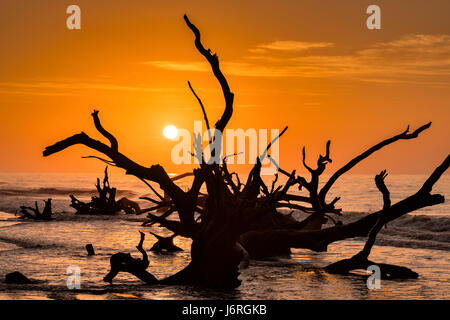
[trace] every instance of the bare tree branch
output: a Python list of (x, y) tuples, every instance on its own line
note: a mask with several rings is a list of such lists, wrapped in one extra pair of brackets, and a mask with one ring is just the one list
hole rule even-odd
[(232, 115), (233, 111), (233, 106), (234, 94), (230, 90), (228, 83), (219, 66), (219, 60), (217, 54), (212, 54), (210, 49), (205, 49), (201, 41), (200, 31), (198, 29), (195, 25), (191, 23), (187, 16), (188, 15), (184, 15), (184, 19), (187, 25), (195, 35), (195, 45), (198, 51), (206, 58), (209, 63), (216, 78), (221, 86), (223, 93), (225, 101), (225, 109), (221, 117), (215, 125), (216, 129), (222, 132), (226, 126)]
[(409, 134), (409, 127), (402, 133), (387, 139), (375, 145), (364, 152), (350, 161), (334, 173), (320, 191), (319, 194), (319, 199), (323, 202), (325, 202), (325, 198), (329, 190), (339, 177), (351, 169), (357, 164), (368, 157), (375, 152), (390, 144), (391, 144), (399, 140), (407, 140), (417, 138), (419, 134), (423, 131), (427, 129), (431, 126), (431, 122), (430, 122), (420, 127), (413, 132)]
[(101, 124), (100, 120), (98, 116), (99, 111), (97, 110), (93, 110), (95, 111), (91, 114), (93, 118), (96, 129), (106, 138), (110, 141), (111, 148), (112, 150), (117, 152), (118, 150), (118, 142), (116, 138), (110, 133), (106, 130), (105, 130)]
[(198, 96), (191, 85), (190, 81), (188, 81), (188, 84), (190, 89), (199, 103), (201, 107), (203, 113), (209, 136), (209, 142), (212, 143), (212, 137), (211, 135), (209, 121), (207, 116), (206, 111), (202, 102), (202, 101)]

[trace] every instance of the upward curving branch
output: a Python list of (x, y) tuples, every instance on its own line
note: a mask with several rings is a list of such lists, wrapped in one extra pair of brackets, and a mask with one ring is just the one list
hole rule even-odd
[(110, 141), (111, 148), (112, 150), (117, 152), (118, 150), (118, 143), (117, 139), (102, 126), (100, 120), (98, 116), (99, 111), (98, 110), (94, 110), (92, 114), (91, 114), (93, 118), (96, 129), (106, 138)]
[(191, 91), (197, 100), (200, 106), (201, 107), (205, 122), (206, 125), (208, 130), (210, 143), (212, 142), (209, 122), (206, 111), (201, 99), (198, 96), (192, 86), (190, 82), (191, 81), (188, 81), (188, 85)]
[(442, 164), (437, 167), (426, 181), (421, 188), (418, 193), (424, 194), (428, 194), (431, 192), (434, 185), (440, 178), (450, 166), (450, 155), (448, 155)]
[(319, 196), (320, 201), (325, 202), (326, 195), (332, 186), (337, 180), (339, 177), (351, 169), (360, 162), (370, 156), (370, 155), (386, 146), (395, 142), (399, 140), (407, 140), (417, 138), (419, 134), (423, 131), (427, 129), (431, 126), (431, 122), (430, 122), (420, 127), (413, 132), (409, 134), (409, 127), (402, 133), (387, 139), (373, 146), (361, 154), (350, 161), (334, 173), (320, 191)]
[(189, 18), (184, 14), (184, 19), (187, 25), (191, 30), (194, 34), (195, 38), (195, 45), (198, 51), (206, 58), (210, 65), (212, 69), (213, 73), (218, 81), (222, 89), (225, 101), (225, 109), (220, 119), (216, 122), (215, 127), (219, 131), (223, 132), (232, 115), (233, 111), (233, 107), (234, 95), (231, 91), (227, 81), (225, 77), (220, 69), (219, 64), (219, 60), (217, 54), (211, 54), (211, 50), (204, 47), (201, 41), (201, 37), (200, 32), (196, 26), (190, 22)]
[(383, 195), (383, 209), (381, 212), (377, 222), (374, 226), (370, 231), (368, 235), (368, 239), (360, 254), (366, 259), (369, 257), (372, 248), (375, 243), (376, 237), (378, 233), (386, 222), (386, 214), (391, 205), (390, 193), (384, 181), (387, 176), (386, 170), (382, 170), (375, 178), (375, 183), (378, 189)]
[(378, 189), (382, 194), (383, 196), (383, 211), (386, 211), (391, 205), (390, 193), (384, 182), (388, 174), (387, 174), (386, 170), (382, 170), (375, 178), (375, 182)]
[[(133, 175), (144, 181), (152, 181), (158, 183), (161, 189), (171, 198), (180, 218), (180, 226), (185, 229), (178, 232), (195, 236), (197, 224), (194, 218), (194, 214), (197, 207), (197, 201), (200, 189), (205, 180), (210, 169), (206, 166), (201, 166), (201, 168), (194, 170), (194, 177), (191, 188), (187, 193), (174, 183), (162, 166), (158, 165), (153, 165), (150, 167), (145, 167), (133, 161), (123, 154), (118, 151), (118, 144), (117, 139), (102, 126), (98, 115), (98, 111), (95, 109), (92, 115), (96, 129), (105, 137), (109, 140), (110, 146), (93, 139), (83, 132), (74, 135), (66, 139), (60, 141), (46, 148), (43, 153), (44, 157), (48, 156), (61, 151), (71, 146), (79, 144), (84, 145), (109, 157), (111, 161), (101, 158), (100, 159), (110, 164), (126, 170), (126, 173)], [(219, 61), (216, 54), (211, 54), (211, 50), (205, 49), (200, 39), (200, 33), (196, 26), (191, 23), (185, 14), (184, 18), (188, 26), (195, 35), (195, 45), (198, 51), (206, 58), (210, 65), (214, 74), (221, 86), (225, 100), (225, 108), (223, 113), (216, 125), (217, 130), (223, 131), (231, 117), (233, 112), (233, 105), (234, 95), (230, 90), (229, 86), (219, 66)], [(205, 116), (205, 120), (207, 121), (206, 113), (200, 100), (189, 83), (191, 89), (201, 105)], [(201, 150), (198, 151), (198, 156), (202, 156)]]

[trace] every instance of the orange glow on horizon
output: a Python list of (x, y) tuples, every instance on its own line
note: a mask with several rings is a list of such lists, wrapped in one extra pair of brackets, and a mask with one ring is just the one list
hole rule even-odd
[[(315, 163), (318, 154), (323, 153), (327, 139), (332, 139), (330, 172), (376, 142), (402, 131), (409, 125), (413, 129), (432, 120), (434, 125), (415, 140), (398, 142), (373, 156), (351, 172), (372, 173), (386, 168), (393, 173), (428, 173), (449, 154), (450, 84), (450, 24), (447, 19), (450, 3), (445, 0), (421, 4), (413, 3), (406, 11), (402, 3), (380, 1), (383, 12), (383, 28), (377, 32), (365, 29), (365, 4), (357, 1), (336, 2), (330, 1), (273, 2), (269, 1), (228, 1), (222, 4), (205, 1), (164, 3), (152, 1), (76, 1), (82, 10), (82, 30), (65, 29), (65, 3), (37, 0), (32, 2), (4, 0), (0, 5), (0, 116), (3, 120), (0, 129), (0, 171), (23, 172), (88, 172), (101, 170), (104, 164), (80, 158), (93, 153), (86, 148), (78, 146), (44, 159), (41, 153), (46, 146), (83, 130), (96, 140), (102, 138), (94, 128), (90, 115), (94, 108), (99, 110), (103, 125), (118, 138), (120, 151), (143, 165), (162, 164), (168, 172), (185, 172), (193, 166), (177, 166), (170, 160), (170, 150), (177, 142), (165, 138), (162, 132), (168, 124), (193, 131), (194, 120), (204, 121), (201, 109), (187, 86), (188, 79), (205, 105), (211, 125), (220, 117), (224, 105), (222, 92), (207, 63), (194, 47), (193, 36), (182, 19), (185, 12), (199, 28), (205, 45), (218, 54), (222, 68), (235, 95), (234, 114), (227, 128), (283, 129), (287, 125), (289, 129), (280, 141), (280, 166), (286, 170), (300, 169), (300, 151), (305, 144), (309, 163)], [(247, 172), (248, 165), (232, 169)]]

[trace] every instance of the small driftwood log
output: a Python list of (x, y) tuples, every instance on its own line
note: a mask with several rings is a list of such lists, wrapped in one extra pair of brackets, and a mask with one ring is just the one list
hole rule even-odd
[(166, 237), (160, 236), (152, 232), (150, 232), (157, 240), (157, 241), (152, 247), (149, 251), (160, 252), (175, 252), (182, 251), (184, 250), (180, 248), (173, 243), (174, 238), (178, 235), (174, 234), (170, 236)]
[(145, 234), (142, 232), (140, 232), (141, 237), (138, 245), (136, 248), (140, 251), (142, 255), (142, 259), (137, 258), (133, 258), (130, 253), (117, 253), (111, 256), (110, 261), (110, 270), (108, 274), (104, 277), (104, 281), (112, 284), (114, 278), (121, 272), (127, 272), (132, 274), (141, 280), (148, 284), (152, 284), (160, 282), (151, 274), (147, 270), (149, 265), (149, 261), (148, 256), (146, 252), (143, 248), (143, 243), (145, 239)]
[(19, 213), (21, 214), (21, 219), (22, 219), (45, 220), (46, 221), (52, 220), (52, 207), (51, 200), (53, 200), (49, 198), (48, 200), (43, 200), (45, 204), (42, 212), (41, 213), (36, 200), (35, 205), (35, 207), (21, 206), (20, 209)]

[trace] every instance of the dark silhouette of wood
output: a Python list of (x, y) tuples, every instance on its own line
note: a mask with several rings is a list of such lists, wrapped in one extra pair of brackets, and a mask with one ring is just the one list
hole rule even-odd
[[(379, 265), (382, 278), (387, 279), (398, 279), (417, 278), (418, 274), (408, 268), (386, 264), (378, 264), (368, 260), (372, 248), (375, 243), (376, 237), (378, 233), (386, 223), (396, 218), (398, 212), (391, 207), (390, 193), (384, 182), (387, 175), (385, 170), (375, 177), (375, 182), (377, 187), (383, 196), (383, 209), (378, 215), (377, 221), (370, 231), (365, 245), (361, 251), (349, 259), (345, 259), (332, 264), (324, 269), (330, 273), (346, 274), (355, 269), (366, 269), (371, 265)], [(412, 201), (422, 204), (426, 204), (444, 201), (443, 196), (439, 195), (431, 195), (432, 187), (440, 177), (448, 168), (450, 164), (450, 156), (448, 156), (442, 164), (438, 167), (426, 181), (422, 187), (413, 197)]]
[[(329, 203), (326, 202), (326, 195), (336, 181), (344, 174), (350, 170), (359, 163), (377, 151), (399, 140), (409, 140), (417, 138), (419, 134), (431, 126), (431, 122), (420, 127), (413, 132), (409, 134), (409, 126), (405, 131), (390, 138), (386, 139), (371, 147), (351, 160), (333, 174), (321, 189), (319, 190), (320, 177), (325, 171), (327, 164), (332, 162), (330, 155), (330, 150), (331, 140), (326, 143), (326, 152), (325, 156), (320, 155), (317, 161), (317, 165), (316, 169), (311, 168), (306, 161), (306, 147), (302, 148), (302, 162), (304, 167), (310, 172), (311, 178), (309, 181), (305, 178), (301, 176), (295, 177), (296, 184), (298, 184), (299, 189), (305, 188), (309, 192), (309, 197), (302, 197), (288, 194), (279, 207), (283, 207), (292, 208), (315, 214), (314, 216), (310, 218), (311, 222), (310, 229), (314, 228), (319, 231), (327, 221), (327, 213), (331, 213), (340, 215), (341, 209), (335, 208), (335, 205), (340, 198), (336, 197)], [(307, 203), (311, 207), (291, 203), (291, 201), (295, 201)], [(281, 168), (279, 171), (285, 175), (290, 176), (290, 174)]]
[(184, 15), (184, 20), (195, 36), (195, 45), (197, 49), (206, 59), (209, 63), (216, 78), (221, 86), (225, 101), (225, 109), (220, 119), (215, 123), (215, 128), (221, 132), (224, 130), (232, 115), (233, 111), (233, 107), (234, 95), (231, 91), (227, 81), (221, 70), (219, 66), (219, 60), (217, 54), (211, 54), (211, 49), (205, 49), (201, 41), (201, 37), (200, 32), (196, 26), (192, 24), (186, 15)]
[(5, 275), (5, 279), (4, 282), (8, 284), (30, 284), (34, 282), (32, 281), (20, 272), (16, 271)]
[[(189, 284), (195, 284), (195, 281), (191, 281), (193, 278), (193, 273), (195, 274), (194, 268), (191, 264), (185, 269), (179, 273), (161, 280), (159, 280), (147, 271), (149, 264), (149, 262), (147, 254), (143, 248), (143, 243), (145, 239), (145, 233), (140, 232), (141, 237), (139, 244), (136, 248), (140, 251), (143, 256), (143, 259), (133, 258), (130, 253), (117, 253), (111, 256), (110, 261), (110, 270), (104, 278), (104, 281), (112, 284), (114, 278), (121, 272), (126, 272), (132, 274), (147, 284), (178, 284), (182, 283)], [(245, 259), (244, 263), (248, 265), (248, 259)], [(245, 251), (242, 247), (236, 249)], [(161, 238), (154, 234), (158, 239)]]
[[(239, 285), (238, 274), (238, 267), (243, 253), (236, 248), (236, 242), (242, 229), (234, 230), (234, 223), (223, 223), (227, 220), (239, 218), (239, 212), (244, 210), (246, 206), (241, 205), (241, 209), (236, 210), (236, 199), (231, 199), (232, 193), (226, 192), (227, 187), (222, 178), (222, 172), (218, 164), (202, 164), (199, 169), (193, 170), (194, 178), (191, 188), (185, 192), (171, 180), (164, 168), (158, 165), (154, 165), (148, 168), (140, 165), (120, 153), (118, 143), (102, 125), (98, 116), (98, 112), (94, 111), (92, 115), (96, 129), (111, 142), (109, 146), (91, 138), (83, 132), (75, 135), (46, 148), (43, 154), (47, 156), (63, 150), (73, 145), (82, 144), (107, 156), (111, 160), (105, 160), (109, 163), (126, 170), (126, 174), (132, 174), (144, 181), (152, 181), (158, 183), (163, 191), (169, 196), (177, 210), (179, 221), (176, 226), (172, 225), (176, 233), (193, 239), (191, 250), (192, 261), (186, 269), (171, 277), (168, 281), (206, 285), (219, 288), (233, 288)], [(196, 47), (207, 60), (221, 86), (225, 100), (225, 110), (215, 126), (217, 130), (223, 131), (233, 112), (232, 104), (234, 95), (230, 90), (228, 84), (219, 67), (219, 62), (217, 55), (213, 55), (203, 47), (198, 30), (185, 15), (185, 21), (194, 34)], [(199, 222), (194, 218), (200, 187), (205, 182), (208, 190), (207, 209)], [(126, 256), (120, 255), (113, 259), (132, 261)], [(252, 193), (251, 198), (241, 201), (254, 201), (257, 195)], [(131, 267), (131, 272), (139, 277), (147, 276), (136, 272)], [(196, 156), (203, 157), (197, 150)], [(114, 269), (111, 274), (118, 270)]]
[[(108, 167), (106, 167), (104, 173), (104, 178), (101, 184), (100, 179), (101, 178), (97, 178), (96, 187), (99, 196), (93, 196), (90, 202), (86, 203), (79, 200), (73, 195), (70, 195), (71, 201), (70, 206), (76, 210), (76, 214), (85, 215), (109, 215), (118, 213), (122, 209), (119, 205), (116, 200), (116, 195), (117, 189), (111, 187), (109, 182), (108, 171)], [(98, 120), (93, 122), (97, 123), (96, 124), (96, 128), (99, 124)], [(98, 113), (97, 111), (94, 111), (94, 115)]]
[(136, 215), (140, 215), (142, 213), (141, 210), (141, 209), (138, 203), (129, 199), (125, 197), (122, 197), (121, 199), (117, 201), (117, 203), (118, 207), (122, 209), (126, 214)]
[(45, 205), (42, 212), (41, 213), (36, 200), (35, 205), (35, 207), (21, 206), (20, 209), (19, 213), (21, 214), (21, 219), (26, 219), (41, 220), (48, 221), (52, 220), (52, 209), (51, 200), (53, 200), (49, 198), (48, 200), (43, 200)]
[(409, 125), (406, 130), (401, 133), (397, 135), (382, 141), (379, 143), (373, 146), (358, 156), (353, 159), (334, 173), (329, 179), (326, 184), (322, 188), (319, 193), (319, 197), (320, 201), (325, 202), (325, 198), (328, 192), (331, 188), (333, 184), (337, 181), (340, 176), (347, 172), (360, 162), (368, 157), (375, 152), (397, 141), (402, 140), (407, 140), (414, 139), (418, 137), (420, 133), (427, 129), (431, 126), (431, 122), (430, 122), (420, 127), (413, 132), (409, 134)]
[[(245, 234), (241, 238), (241, 242), (251, 255), (253, 249), (257, 250), (261, 247), (257, 243), (263, 243), (267, 246), (298, 248), (303, 248), (315, 251), (326, 251), (329, 244), (338, 241), (356, 237), (366, 237), (377, 222), (384, 210), (380, 210), (356, 221), (345, 225), (340, 225), (319, 230), (307, 231), (286, 228), (282, 229), (257, 231), (251, 231)], [(443, 163), (437, 167), (418, 192), (390, 206), (385, 212), (385, 224), (403, 215), (425, 207), (436, 205), (445, 202), (444, 196), (439, 194), (431, 194), (432, 186), (448, 168), (450, 163), (450, 158), (448, 155)]]
[(166, 237), (160, 236), (152, 232), (150, 232), (157, 240), (157, 241), (152, 247), (149, 251), (160, 252), (158, 253), (165, 252), (175, 252), (182, 251), (184, 250), (180, 248), (173, 243), (174, 238), (178, 235), (174, 234), (172, 236)]
[[(99, 178), (98, 178), (95, 186), (99, 196), (93, 196), (90, 202), (84, 202), (77, 199), (74, 195), (70, 195), (71, 201), (70, 206), (76, 210), (76, 214), (85, 215), (110, 215), (118, 213), (122, 210), (127, 214), (141, 214), (141, 210), (139, 204), (125, 197), (124, 197), (117, 201), (116, 200), (117, 189), (110, 186), (108, 172), (108, 167), (106, 167), (104, 173), (104, 178), (101, 184)], [(116, 141), (114, 137), (103, 129), (101, 131), (109, 136), (112, 141)], [(99, 120), (94, 120), (96, 127), (100, 126)], [(97, 110), (92, 114), (98, 114)]]
[[(305, 178), (286, 171), (280, 168), (279, 172), (289, 177), (299, 189), (305, 188), (310, 196), (303, 196), (286, 193), (276, 201), (276, 208), (288, 208), (303, 211), (311, 215), (299, 223), (288, 223), (284, 226), (274, 225), (270, 228), (262, 229), (256, 223), (250, 231), (243, 235), (241, 240), (252, 257), (264, 257), (266, 251), (270, 254), (278, 252), (284, 252), (293, 247), (310, 249), (320, 251), (326, 250), (328, 244), (343, 239), (337, 239), (327, 243), (322, 236), (330, 234), (329, 230), (323, 233), (314, 234), (313, 232), (322, 230), (323, 226), (329, 219), (334, 222), (337, 227), (343, 226), (342, 221), (333, 219), (329, 214), (341, 215), (341, 209), (334, 207), (340, 198), (336, 197), (330, 203), (325, 201), (326, 194), (334, 182), (346, 172), (378, 150), (397, 141), (417, 138), (421, 132), (429, 128), (432, 123), (428, 123), (409, 133), (409, 127), (402, 133), (382, 141), (351, 160), (334, 174), (327, 184), (319, 191), (320, 177), (326, 168), (326, 164), (332, 162), (330, 155), (330, 141), (327, 142), (325, 155), (320, 155), (317, 161), (317, 166), (314, 170), (306, 162), (306, 148), (302, 150), (302, 164), (310, 173), (312, 177), (309, 181)], [(349, 225), (349, 230), (354, 230), (353, 225)], [(376, 223), (371, 218), (369, 223)], [(305, 235), (307, 231), (312, 233)], [(362, 235), (367, 236), (367, 232)], [(312, 244), (309, 239), (313, 239)]]
[(148, 256), (146, 252), (143, 248), (143, 243), (145, 239), (145, 234), (142, 232), (140, 232), (141, 238), (139, 243), (136, 248), (140, 251), (142, 255), (142, 259), (137, 258), (133, 258), (130, 253), (117, 253), (111, 256), (110, 261), (110, 270), (108, 274), (104, 277), (104, 281), (112, 284), (113, 279), (116, 277), (119, 272), (127, 272), (132, 274), (141, 280), (148, 284), (155, 284), (159, 281), (150, 273), (146, 271), (149, 265)]
[(86, 247), (86, 250), (88, 254), (88, 256), (92, 256), (95, 255), (95, 251), (93, 246), (92, 244), (88, 244), (84, 247)]
[(207, 116), (206, 111), (201, 99), (198, 96), (191, 85), (190, 81), (188, 81), (188, 85), (191, 91), (197, 100), (202, 110), (206, 126), (208, 131), (209, 137), (209, 142), (212, 143), (213, 141), (212, 136), (210, 130), (211, 130), (210, 127), (209, 121)]
[[(109, 145), (94, 139), (82, 132), (47, 147), (43, 152), (43, 156), (49, 156), (71, 146), (81, 144), (102, 154), (109, 159), (94, 157), (124, 170), (127, 174), (134, 175), (149, 186), (158, 199), (144, 198), (155, 205), (140, 212), (147, 213), (150, 220), (144, 224), (149, 225), (156, 223), (177, 235), (192, 238), (191, 261), (187, 267), (172, 276), (159, 281), (147, 271), (148, 259), (142, 247), (144, 234), (138, 247), (144, 259), (133, 259), (130, 254), (120, 253), (111, 256), (111, 270), (104, 280), (110, 282), (120, 272), (129, 272), (147, 283), (203, 285), (219, 289), (232, 289), (239, 285), (239, 264), (248, 257), (288, 253), (291, 248), (305, 248), (317, 251), (326, 251), (329, 243), (350, 238), (367, 236), (383, 214), (386, 223), (411, 211), (444, 202), (443, 196), (430, 194), (432, 186), (448, 167), (448, 158), (430, 177), (419, 192), (380, 211), (371, 214), (355, 222), (345, 225), (338, 221), (334, 227), (322, 228), (330, 214), (340, 214), (340, 209), (334, 207), (339, 198), (326, 202), (326, 194), (337, 179), (374, 152), (396, 141), (414, 139), (431, 124), (424, 125), (409, 135), (407, 131), (379, 143), (353, 159), (333, 175), (323, 188), (319, 191), (319, 178), (332, 160), (330, 156), (330, 142), (327, 142), (325, 156), (320, 155), (315, 170), (306, 163), (306, 148), (303, 149), (303, 164), (311, 174), (311, 181), (297, 175), (294, 169), (291, 173), (280, 168), (280, 172), (288, 176), (287, 182), (283, 185), (276, 186), (277, 175), (270, 188), (260, 179), (261, 162), (267, 157), (273, 162), (268, 153), (273, 142), (283, 134), (287, 128), (267, 146), (266, 150), (258, 158), (245, 183), (241, 183), (237, 174), (228, 170), (225, 157), (222, 163), (205, 163), (200, 134), (195, 136), (193, 156), (200, 160), (200, 166), (192, 171), (194, 177), (190, 189), (184, 192), (159, 164), (145, 167), (135, 162), (120, 152), (118, 141), (101, 124), (98, 111), (93, 111), (92, 116), (96, 130), (109, 141)], [(234, 95), (231, 91), (227, 81), (220, 69), (218, 56), (203, 46), (198, 28), (184, 15), (185, 22), (194, 35), (196, 48), (208, 62), (222, 90), (225, 102), (224, 110), (214, 128), (223, 132), (232, 115)], [(278, 211), (282, 207), (303, 210), (311, 214), (305, 220), (299, 221)], [(308, 189), (308, 197), (289, 194), (289, 189), (295, 186)], [(190, 86), (202, 109), (205, 121), (209, 125), (204, 105)], [(162, 197), (149, 183), (156, 182), (164, 193)], [(168, 220), (172, 214), (178, 214), (178, 220)], [(200, 193), (201, 185), (205, 185), (206, 193)], [(215, 156), (212, 149), (210, 156)], [(210, 140), (216, 141), (213, 135)]]

